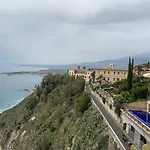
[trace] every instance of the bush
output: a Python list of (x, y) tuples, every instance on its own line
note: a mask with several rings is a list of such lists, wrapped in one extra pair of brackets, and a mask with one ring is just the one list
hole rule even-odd
[(76, 101), (75, 103), (75, 107), (78, 112), (84, 113), (84, 111), (86, 111), (89, 107), (91, 100), (89, 96), (90, 95), (88, 95), (85, 93), (79, 97)]
[(52, 132), (53, 132), (57, 129), (51, 124), (49, 124), (48, 127), (51, 131)]
[(31, 96), (29, 99), (29, 100), (26, 105), (26, 109), (31, 110), (33, 110), (35, 107), (37, 103), (36, 97), (35, 96)]
[(139, 99), (137, 98), (143, 99), (147, 98), (148, 92), (148, 87), (146, 86), (142, 86), (140, 87), (136, 87), (132, 89), (132, 94), (135, 99)]
[(121, 108), (124, 106), (119, 102), (117, 102), (115, 109), (115, 113), (116, 113), (119, 118), (121, 114)]
[(112, 109), (112, 104), (111, 105), (110, 103), (109, 108)]
[(106, 100), (105, 97), (102, 97), (102, 100), (105, 105)]

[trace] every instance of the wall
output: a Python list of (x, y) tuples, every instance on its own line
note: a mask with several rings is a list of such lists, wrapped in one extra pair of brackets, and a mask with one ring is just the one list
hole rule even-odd
[[(135, 141), (135, 146), (136, 144), (139, 148), (140, 150), (143, 144), (142, 142), (141, 144), (140, 135), (141, 135), (145, 137), (147, 141), (147, 144), (150, 144), (150, 133), (146, 132), (143, 128), (134, 121), (129, 118), (124, 112), (121, 117), (122, 117), (122, 119), (123, 123), (127, 123), (126, 131), (131, 138)], [(131, 130), (131, 127), (132, 125), (135, 129), (135, 130), (134, 134)], [(123, 127), (123, 124), (122, 125)]]
[[(127, 70), (123, 70), (113, 69), (114, 70), (110, 69), (111, 70), (107, 69), (96, 69), (95, 74), (95, 78), (97, 79), (101, 74), (104, 78), (105, 77), (106, 80), (110, 82), (116, 82), (117, 80), (121, 80), (127, 78)], [(115, 71), (115, 75), (114, 73)]]
[(130, 103), (125, 105), (126, 108), (130, 110), (146, 110), (147, 108), (147, 102), (143, 102), (145, 101), (141, 102), (136, 102)]

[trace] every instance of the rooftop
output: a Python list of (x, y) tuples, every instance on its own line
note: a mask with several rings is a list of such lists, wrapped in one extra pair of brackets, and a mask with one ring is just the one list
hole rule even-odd
[(120, 68), (96, 68), (96, 70), (106, 70), (119, 71), (128, 71), (128, 69)]

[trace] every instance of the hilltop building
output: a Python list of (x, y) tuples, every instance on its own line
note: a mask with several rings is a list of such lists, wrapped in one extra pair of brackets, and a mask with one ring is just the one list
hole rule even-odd
[(91, 73), (95, 70), (91, 69), (86, 69), (84, 66), (82, 70), (79, 66), (75, 69), (70, 69), (68, 72), (68, 73), (70, 76), (74, 76), (75, 78), (78, 77), (83, 77), (84, 78), (86, 82), (90, 82), (89, 81), (91, 78)]
[(96, 68), (95, 71), (95, 79), (97, 80), (98, 77), (101, 76), (104, 78), (105, 78), (106, 81), (113, 83), (117, 81), (119, 81), (123, 79), (126, 79), (127, 78), (128, 70), (129, 69), (125, 69), (115, 68), (114, 64), (110, 64), (109, 66), (102, 68)]

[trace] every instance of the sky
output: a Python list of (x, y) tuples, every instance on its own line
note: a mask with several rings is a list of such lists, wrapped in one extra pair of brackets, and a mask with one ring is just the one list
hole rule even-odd
[(149, 51), (150, 47), (150, 0), (12, 0), (0, 0), (0, 63), (3, 62), (34, 64), (65, 64), (97, 61), (125, 56), (128, 56), (138, 54)]

